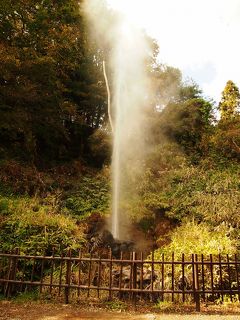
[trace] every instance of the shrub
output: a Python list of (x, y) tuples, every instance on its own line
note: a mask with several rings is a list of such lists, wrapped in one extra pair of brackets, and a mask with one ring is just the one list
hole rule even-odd
[(103, 175), (104, 174), (100, 174), (94, 177), (89, 175), (82, 178), (82, 180), (75, 187), (75, 189), (68, 192), (63, 200), (62, 205), (68, 209), (70, 213), (74, 216), (83, 218), (84, 216), (93, 212), (98, 212), (103, 214), (108, 212), (110, 204), (110, 197), (109, 188), (110, 190), (109, 182), (109, 178)]
[(171, 241), (170, 243), (155, 251), (157, 257), (160, 257), (162, 253), (169, 256), (173, 253), (175, 254), (176, 258), (180, 259), (182, 254), (183, 253), (187, 255), (196, 254), (202, 254), (207, 255), (211, 254), (215, 255), (222, 254), (232, 254), (236, 253), (237, 247), (237, 241), (230, 238), (229, 233), (229, 229), (223, 225), (218, 228), (212, 229), (205, 223), (198, 223), (193, 220), (191, 221), (187, 220), (182, 223), (182, 225), (173, 230), (170, 236)]
[(44, 187), (43, 175), (39, 172), (38, 172), (36, 168), (32, 166), (23, 166), (17, 162), (13, 160), (9, 160), (1, 163), (0, 168), (0, 189), (4, 191), (9, 190), (7, 191), (22, 194), (27, 193), (32, 195), (39, 191), (43, 191)]
[(142, 184), (142, 196), (145, 206), (156, 212), (160, 212), (164, 211), (166, 216), (180, 221), (186, 217), (193, 217), (197, 220), (202, 221), (206, 221), (214, 226), (218, 225), (224, 222), (238, 229), (240, 224), (238, 210), (240, 198), (239, 183), (239, 176), (240, 172), (238, 166), (231, 166), (224, 168), (213, 168), (206, 170), (205, 166), (187, 166), (185, 163), (181, 168), (173, 169), (169, 171), (163, 171), (155, 174), (150, 170), (146, 171), (144, 179), (144, 184)]
[(17, 247), (19, 248), (21, 253), (30, 254), (51, 254), (54, 247), (56, 254), (59, 254), (63, 251), (69, 248), (77, 249), (80, 248), (84, 240), (83, 232), (82, 228), (76, 225), (76, 221), (72, 218), (60, 212), (55, 203), (53, 197), (48, 198), (43, 201), (37, 198), (20, 198), (10, 198), (7, 205), (8, 215), (1, 218), (0, 225), (1, 229), (0, 234), (0, 251), (9, 251)]

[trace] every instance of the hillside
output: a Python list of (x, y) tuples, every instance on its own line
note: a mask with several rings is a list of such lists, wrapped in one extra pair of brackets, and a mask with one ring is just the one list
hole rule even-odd
[[(69, 249), (89, 248), (89, 238), (106, 228), (112, 211), (111, 204), (112, 199), (111, 164), (114, 135), (109, 126), (108, 100), (102, 68), (103, 59), (110, 65), (113, 49), (110, 43), (93, 35), (82, 9), (83, 1), (65, 0), (60, 2), (38, 1), (10, 2), (5, 0), (0, 3), (0, 53), (1, 57), (0, 74), (0, 250), (7, 252), (17, 247), (24, 253), (60, 253)], [(160, 254), (174, 251), (178, 254), (196, 251), (200, 253), (239, 253), (240, 162), (240, 98), (239, 89), (233, 81), (227, 79), (220, 104), (216, 105), (210, 98), (206, 98), (199, 85), (192, 80), (184, 81), (180, 70), (158, 62), (159, 48), (155, 40), (143, 33), (143, 37), (148, 45), (144, 68), (152, 94), (146, 96), (140, 117), (145, 119), (144, 127), (133, 126), (132, 131), (144, 132), (141, 137), (143, 144), (142, 157), (129, 166), (121, 205), (126, 218), (131, 221), (130, 239), (135, 237), (139, 243), (149, 242), (148, 251), (153, 247)], [(103, 31), (109, 28), (109, 23), (116, 18), (115, 14), (103, 4), (102, 10), (108, 18)], [(108, 68), (110, 89), (114, 88), (114, 73)], [(126, 147), (140, 149), (139, 145), (132, 143)]]

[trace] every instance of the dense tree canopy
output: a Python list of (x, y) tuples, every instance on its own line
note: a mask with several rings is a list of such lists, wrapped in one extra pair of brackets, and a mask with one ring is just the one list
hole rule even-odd
[[(1, 36), (0, 41), (1, 61), (0, 80), (1, 84), (0, 93), (1, 98), (0, 103), (0, 134), (2, 156), (9, 154), (38, 163), (41, 157), (49, 161), (68, 158), (72, 156), (82, 155), (88, 138), (94, 128), (98, 128), (105, 119), (106, 105), (101, 70), (97, 56), (98, 52), (93, 43), (87, 43), (87, 33), (84, 20), (79, 7), (79, 2), (74, 0), (57, 2), (27, 0), (29, 1), (2, 1), (0, 5)], [(79, 147), (73, 146), (78, 138)]]

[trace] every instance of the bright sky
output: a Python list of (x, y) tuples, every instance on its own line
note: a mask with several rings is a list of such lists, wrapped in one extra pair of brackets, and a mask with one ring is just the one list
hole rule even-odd
[(218, 102), (227, 80), (233, 80), (240, 88), (240, 0), (107, 0), (112, 7), (125, 13), (129, 20), (146, 29), (146, 31), (158, 41), (160, 49), (159, 61), (177, 67), (183, 72), (184, 78), (190, 77), (198, 83), (203, 90), (204, 94), (212, 98)]

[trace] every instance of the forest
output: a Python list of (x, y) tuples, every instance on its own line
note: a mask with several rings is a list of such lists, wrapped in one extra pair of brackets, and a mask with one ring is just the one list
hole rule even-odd
[[(108, 61), (111, 50), (108, 43), (99, 43), (90, 30), (89, 23), (81, 9), (82, 1), (72, 0), (51, 1), (47, 0), (1, 0), (0, 5), (0, 229), (0, 251), (9, 252), (14, 248), (19, 248), (22, 254), (51, 254), (53, 249), (59, 254), (69, 249), (76, 250), (89, 245), (88, 230), (101, 223), (111, 215), (111, 174), (112, 136), (108, 116), (107, 94), (102, 67), (102, 60)], [(180, 70), (172, 66), (160, 64), (157, 59), (159, 49), (156, 41), (146, 35), (152, 51), (145, 66), (153, 87), (152, 96), (148, 98), (145, 114), (148, 126), (147, 144), (148, 148), (144, 162), (144, 170), (138, 173), (138, 184), (131, 202), (126, 205), (133, 226), (158, 254), (184, 253), (215, 254), (224, 253), (232, 254), (239, 253), (240, 228), (240, 95), (238, 87), (231, 79), (226, 79), (226, 85), (222, 90), (221, 102), (217, 105), (211, 98), (207, 98), (194, 80), (184, 81)], [(106, 8), (110, 20), (114, 14)], [(130, 174), (129, 185), (134, 182)]]

